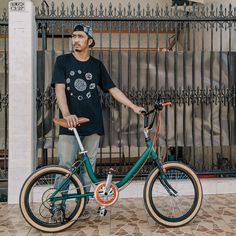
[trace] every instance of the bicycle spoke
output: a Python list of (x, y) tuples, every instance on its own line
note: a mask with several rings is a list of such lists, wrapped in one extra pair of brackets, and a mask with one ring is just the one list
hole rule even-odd
[(155, 212), (162, 218), (166, 220), (175, 222), (183, 218), (188, 216), (189, 212), (191, 212), (193, 207), (195, 203), (196, 191), (195, 186), (191, 178), (188, 173), (178, 168), (173, 167), (166, 169), (166, 180), (170, 187), (177, 191), (177, 195), (172, 195), (172, 190), (167, 191), (168, 186), (164, 183), (162, 184), (161, 180), (158, 176), (154, 179), (150, 189), (151, 193), (151, 205)]
[[(75, 214), (77, 210), (77, 206), (80, 201), (75, 199), (65, 200), (60, 200), (52, 204), (49, 200), (52, 193), (56, 190), (54, 186), (55, 184), (56, 178), (61, 178), (64, 182), (64, 174), (56, 173), (53, 174), (51, 173), (46, 174), (39, 177), (35, 180), (28, 194), (28, 199), (33, 199), (28, 201), (28, 211), (32, 214), (34, 218), (43, 223), (57, 224), (61, 223), (64, 212), (66, 213), (66, 217), (69, 218)], [(71, 180), (68, 184), (68, 188), (63, 190), (59, 191), (56, 196), (62, 196), (62, 194), (79, 193), (79, 187), (77, 186)], [(49, 221), (50, 218), (54, 218), (53, 220)]]

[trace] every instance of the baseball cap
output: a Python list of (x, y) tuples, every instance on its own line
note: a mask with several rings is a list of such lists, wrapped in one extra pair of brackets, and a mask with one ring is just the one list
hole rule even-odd
[(90, 45), (89, 47), (94, 47), (95, 43), (94, 39), (93, 38), (93, 34), (92, 27), (87, 25), (82, 24), (78, 24), (74, 26), (73, 32), (76, 31), (82, 31), (86, 33), (90, 39), (92, 39), (93, 41)]

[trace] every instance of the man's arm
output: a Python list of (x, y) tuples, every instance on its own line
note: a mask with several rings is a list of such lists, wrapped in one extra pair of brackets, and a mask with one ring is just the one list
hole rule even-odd
[(56, 84), (55, 87), (56, 96), (58, 105), (64, 119), (66, 119), (67, 123), (68, 123), (69, 127), (76, 127), (79, 123), (78, 119), (76, 115), (71, 115), (68, 108), (66, 95), (65, 92), (65, 84)]
[(114, 97), (114, 99), (126, 106), (132, 109), (135, 113), (139, 114), (142, 112), (140, 111), (144, 111), (146, 110), (142, 107), (140, 107), (132, 103), (124, 94), (121, 90), (116, 87), (112, 88), (108, 90), (110, 94)]

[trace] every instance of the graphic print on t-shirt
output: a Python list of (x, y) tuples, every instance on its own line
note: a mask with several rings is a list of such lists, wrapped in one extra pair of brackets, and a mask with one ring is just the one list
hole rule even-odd
[(83, 71), (79, 70), (76, 71), (72, 70), (69, 72), (69, 76), (66, 80), (67, 86), (67, 91), (74, 91), (70, 93), (70, 96), (72, 96), (76, 98), (80, 101), (84, 100), (85, 99), (90, 99), (92, 95), (91, 90), (93, 90), (96, 88), (96, 84), (93, 81), (93, 77), (92, 73), (89, 72), (83, 73)]
[(80, 79), (76, 79), (74, 83), (74, 87), (79, 91), (83, 91), (86, 90), (87, 86), (86, 82), (82, 79), (78, 78)]

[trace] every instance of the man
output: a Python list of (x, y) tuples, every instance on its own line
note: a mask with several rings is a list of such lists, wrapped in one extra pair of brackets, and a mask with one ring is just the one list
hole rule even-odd
[[(72, 35), (73, 52), (68, 54), (62, 55), (57, 58), (54, 68), (52, 83), (55, 88), (58, 105), (60, 109), (60, 117), (63, 117), (67, 122), (70, 127), (76, 127), (78, 123), (78, 117), (87, 117), (91, 121), (76, 128), (77, 129), (89, 158), (93, 169), (95, 169), (96, 157), (99, 145), (100, 136), (104, 135), (104, 131), (101, 106), (97, 86), (105, 92), (109, 92), (117, 101), (132, 109), (135, 113), (139, 114), (145, 109), (135, 105), (115, 86), (102, 62), (89, 55), (89, 48), (94, 46), (95, 44), (92, 33), (92, 27), (80, 24), (75, 26)], [(76, 159), (79, 147), (72, 131), (62, 127), (60, 127), (60, 131), (58, 148), (59, 164), (64, 166), (70, 168)], [(86, 191), (90, 191), (90, 181), (83, 170), (80, 176)], [(85, 215), (90, 215), (84, 211), (84, 218), (88, 218)]]

